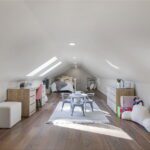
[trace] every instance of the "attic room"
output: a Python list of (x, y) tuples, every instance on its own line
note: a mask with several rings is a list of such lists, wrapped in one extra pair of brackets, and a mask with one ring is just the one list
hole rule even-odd
[(150, 42), (150, 1), (146, 0), (0, 0), (0, 67), (1, 71), (0, 76), (0, 150), (85, 150), (149, 150), (150, 148)]

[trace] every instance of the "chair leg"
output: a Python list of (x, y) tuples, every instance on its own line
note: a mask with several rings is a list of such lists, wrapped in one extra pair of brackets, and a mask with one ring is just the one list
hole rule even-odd
[(40, 107), (39, 105), (40, 101), (38, 98), (36, 101), (36, 107), (38, 111)]
[(64, 102), (63, 102), (61, 111), (62, 111), (64, 106)]
[(42, 99), (40, 99), (39, 102), (40, 108), (42, 108)]
[(93, 112), (93, 103), (91, 101), (90, 105)]
[(38, 100), (36, 100), (36, 107), (38, 111)]
[(84, 105), (85, 113), (86, 111), (86, 102)]
[(83, 116), (85, 116), (84, 109), (84, 105), (82, 105), (81, 108), (82, 108)]
[(73, 116), (75, 106), (72, 106), (72, 111), (71, 116)]

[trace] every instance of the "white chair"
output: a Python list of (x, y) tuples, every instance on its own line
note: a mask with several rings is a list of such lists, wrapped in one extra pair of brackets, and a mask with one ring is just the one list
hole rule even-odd
[(73, 96), (72, 94), (71, 99), (72, 99), (71, 102), (71, 107), (72, 111), (71, 116), (73, 116), (74, 111), (75, 107), (80, 107), (83, 113), (83, 116), (85, 116), (84, 107), (84, 96), (83, 96), (80, 94), (76, 94)]
[(61, 111), (62, 111), (65, 104), (67, 103), (71, 103), (71, 100), (69, 96), (70, 96), (70, 93), (61, 93), (62, 99), (62, 107)]
[(85, 102), (85, 112), (86, 110), (86, 104), (90, 104), (92, 110), (93, 112), (93, 98), (95, 94), (96, 93), (86, 93), (87, 95)]
[(15, 124), (21, 120), (21, 103), (19, 102), (3, 102), (1, 103), (0, 104), (0, 128), (10, 128), (15, 125)]

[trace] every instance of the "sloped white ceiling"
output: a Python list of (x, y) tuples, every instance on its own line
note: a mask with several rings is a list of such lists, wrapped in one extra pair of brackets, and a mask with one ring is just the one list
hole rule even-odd
[[(113, 78), (120, 77), (129, 79), (150, 81), (149, 75), (150, 75), (150, 27), (150, 1), (138, 0), (68, 0), (9, 0), (5, 1), (0, 1), (0, 69), (1, 67), (0, 79), (6, 78), (11, 79), (22, 79), (26, 77), (25, 75), (54, 56), (57, 56), (64, 64), (49, 74), (50, 76), (59, 74), (70, 67), (74, 62), (72, 57), (76, 56), (78, 64), (91, 72), (96, 76), (112, 77)], [(119, 67), (119, 70), (115, 69), (108, 64), (107, 64), (106, 60)], [(76, 46), (71, 47), (67, 44), (70, 42), (76, 42)]]

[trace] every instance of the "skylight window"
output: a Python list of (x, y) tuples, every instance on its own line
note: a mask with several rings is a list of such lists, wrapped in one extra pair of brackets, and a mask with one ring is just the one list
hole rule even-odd
[(62, 64), (62, 62), (58, 62), (58, 63), (54, 65), (50, 68), (40, 75), (40, 77), (44, 76), (45, 75), (57, 67)]
[(115, 69), (119, 70), (119, 67), (115, 65), (108, 60), (106, 59), (107, 64), (108, 64)]
[(57, 57), (54, 57), (52, 58), (48, 61), (46, 62), (42, 65), (37, 68), (25, 76), (31, 77), (37, 74), (44, 69), (53, 63), (57, 60), (58, 60)]

